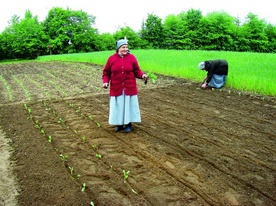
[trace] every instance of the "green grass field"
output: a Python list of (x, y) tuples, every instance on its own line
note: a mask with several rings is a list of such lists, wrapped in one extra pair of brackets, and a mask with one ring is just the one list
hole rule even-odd
[[(216, 59), (226, 59), (229, 63), (229, 72), (226, 87), (237, 89), (243, 91), (253, 92), (264, 95), (276, 96), (276, 54), (256, 53), (213, 51), (164, 50), (131, 50), (131, 53), (135, 55), (143, 71), (157, 74), (162, 74), (189, 79), (201, 82), (206, 75), (206, 72), (198, 69), (198, 63), (202, 61)], [(54, 60), (68, 61), (85, 62), (93, 63), (103, 65), (106, 63), (108, 57), (116, 51), (104, 51), (102, 52), (84, 53), (74, 54), (41, 56), (36, 59), (41, 61)]]

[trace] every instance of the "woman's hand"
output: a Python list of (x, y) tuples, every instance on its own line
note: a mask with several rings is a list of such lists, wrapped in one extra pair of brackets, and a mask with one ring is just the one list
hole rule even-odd
[(109, 85), (107, 84), (109, 83), (103, 83), (103, 88), (107, 89)]
[(146, 74), (143, 74), (142, 77), (143, 80), (144, 78), (144, 83), (147, 84), (148, 78)]
[(147, 75), (145, 74), (143, 74), (142, 77), (142, 79), (145, 79), (143, 80), (147, 79)]
[(204, 82), (206, 83), (203, 83), (201, 87), (204, 89), (208, 87), (208, 83)]

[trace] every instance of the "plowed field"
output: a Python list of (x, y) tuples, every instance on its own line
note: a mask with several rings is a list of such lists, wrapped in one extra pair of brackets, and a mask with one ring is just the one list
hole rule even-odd
[[(145, 86), (141, 80), (137, 80), (139, 91), (138, 95), (142, 120), (140, 124), (133, 124), (134, 130), (130, 133), (115, 132), (113, 127), (108, 124), (109, 100), (108, 91), (101, 88), (102, 66), (83, 63), (50, 62), (46, 63), (32, 62), (0, 66), (0, 136), (10, 141), (12, 151), (10, 159), (18, 193), (16, 201), (20, 206), (68, 205), (125, 206), (207, 206), (211, 205), (276, 206), (276, 98), (240, 92), (226, 87), (221, 90), (201, 90), (198, 83), (187, 80), (168, 77), (159, 75), (155, 84), (150, 82)], [(0, 194), (0, 205), (7, 205), (8, 194)], [(1, 174), (2, 179), (11, 174)], [(5, 181), (0, 187), (5, 187)]]

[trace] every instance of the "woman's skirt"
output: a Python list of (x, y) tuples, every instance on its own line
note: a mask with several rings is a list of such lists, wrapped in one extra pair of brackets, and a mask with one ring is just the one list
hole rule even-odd
[(218, 89), (224, 86), (226, 82), (227, 79), (227, 75), (221, 75), (213, 74), (212, 78), (210, 82), (208, 84), (209, 87), (216, 88)]
[(139, 109), (138, 97), (137, 95), (133, 95), (131, 96), (123, 94), (123, 95), (115, 97), (113, 96), (110, 97), (110, 101), (109, 120), (109, 124), (114, 125), (125, 125), (132, 122), (141, 122), (140, 110)]

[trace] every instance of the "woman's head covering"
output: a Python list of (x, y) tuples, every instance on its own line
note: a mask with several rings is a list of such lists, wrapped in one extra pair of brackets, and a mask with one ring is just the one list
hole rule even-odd
[(205, 62), (200, 62), (198, 65), (199, 69), (201, 69), (201, 70), (205, 68)]
[(128, 45), (128, 41), (125, 39), (121, 39), (117, 41), (116, 43), (116, 47), (117, 51), (122, 45)]

